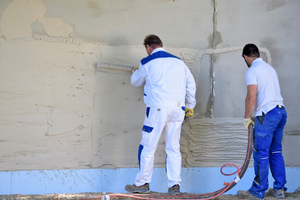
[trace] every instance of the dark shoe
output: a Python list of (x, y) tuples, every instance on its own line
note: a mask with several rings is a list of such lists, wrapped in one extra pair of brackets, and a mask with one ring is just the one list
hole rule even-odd
[(252, 194), (248, 191), (244, 191), (240, 190), (237, 192), (237, 195), (243, 198), (248, 199), (263, 199), (261, 198), (260, 198)]
[(125, 190), (132, 193), (149, 193), (150, 191), (149, 187), (149, 183), (145, 183), (144, 185), (140, 186), (136, 186), (135, 184), (131, 185), (126, 185)]
[(285, 190), (284, 189), (280, 189), (276, 191), (274, 189), (271, 194), (271, 195), (277, 198), (281, 198), (284, 199), (285, 197)]
[(179, 195), (180, 193), (180, 186), (177, 184), (175, 185), (170, 188), (168, 188), (168, 194), (173, 195)]

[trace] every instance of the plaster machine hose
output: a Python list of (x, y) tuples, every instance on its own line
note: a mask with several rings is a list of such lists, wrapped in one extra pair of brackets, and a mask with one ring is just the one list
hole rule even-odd
[[(120, 197), (138, 199), (153, 200), (157, 199), (168, 200), (191, 199), (196, 200), (194, 199), (203, 200), (207, 200), (215, 198), (228, 191), (234, 187), (240, 180), (244, 175), (248, 167), (251, 158), (253, 147), (252, 148), (253, 140), (253, 125), (251, 124), (248, 128), (248, 142), (247, 151), (243, 166), (239, 168), (234, 164), (228, 163), (222, 166), (220, 170), (223, 175), (229, 176), (234, 174), (237, 173), (237, 175), (233, 181), (222, 188), (214, 192), (196, 195), (188, 195), (182, 196), (170, 195), (148, 194), (147, 195), (143, 194), (134, 194), (130, 195), (124, 194), (111, 194), (107, 195), (84, 198), (84, 200), (91, 200), (98, 199), (109, 200), (114, 198), (115, 197)], [(222, 169), (226, 166), (230, 166), (229, 165), (236, 167), (238, 169), (235, 172), (228, 174), (223, 173)]]

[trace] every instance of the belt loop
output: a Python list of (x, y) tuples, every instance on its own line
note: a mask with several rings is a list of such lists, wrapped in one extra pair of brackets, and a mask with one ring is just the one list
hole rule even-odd
[(282, 105), (278, 105), (276, 106), (280, 109), (282, 109)]

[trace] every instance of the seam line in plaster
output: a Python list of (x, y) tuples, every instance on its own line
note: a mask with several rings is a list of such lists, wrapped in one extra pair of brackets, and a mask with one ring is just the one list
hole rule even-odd
[[(40, 40), (45, 41), (59, 43), (68, 43), (77, 44), (88, 43), (97, 44), (101, 44), (103, 43), (97, 42), (91, 42), (84, 40), (86, 39), (79, 38), (75, 38), (59, 37), (55, 37), (43, 35), (34, 34), (32, 37), (36, 40)], [(244, 48), (240, 46), (241, 47), (229, 47), (220, 49), (216, 49), (216, 47), (213, 48), (200, 51), (198, 51), (197, 55), (201, 63), (202, 56), (206, 54), (217, 54), (229, 52), (242, 50)], [(270, 53), (267, 49), (262, 47), (258, 47), (260, 51), (266, 54), (268, 64), (272, 65), (271, 64), (271, 57)]]
[[(218, 15), (217, 6), (217, 0), (213, 0), (214, 11), (213, 14), (213, 30), (212, 45), (212, 49), (205, 50), (199, 52), (200, 61), (201, 63), (202, 56), (205, 54), (210, 54), (211, 56), (211, 66), (210, 70), (211, 88), (210, 101), (211, 103), (209, 113), (210, 111), (210, 117), (213, 118), (213, 110), (215, 91), (215, 73), (214, 64), (216, 57), (215, 53), (216, 54), (222, 53), (236, 51), (241, 50), (244, 48), (242, 47), (226, 48), (220, 49), (216, 49), (217, 45), (217, 13)], [(267, 63), (271, 65), (271, 55), (269, 51), (265, 48), (261, 47), (258, 47), (260, 51), (261, 52), (265, 53), (267, 58)]]
[[(211, 103), (209, 111), (210, 113), (210, 117), (213, 118), (213, 107), (214, 103), (215, 89), (215, 73), (214, 64), (216, 57), (214, 53), (211, 56), (211, 63), (210, 72), (211, 86), (210, 103)], [(217, 4), (216, 0), (213, 0), (214, 11), (213, 14), (213, 30), (212, 45), (212, 49), (216, 49), (217, 44), (216, 44), (217, 26)]]
[[(65, 37), (56, 37), (44, 35), (36, 34), (35, 33), (32, 37), (36, 40), (40, 40), (49, 42), (58, 43), (66, 43), (70, 44), (79, 45), (87, 41), (85, 41), (85, 40), (81, 38)], [(97, 43), (99, 42), (94, 42)]]
[[(214, 66), (213, 64), (215, 60), (215, 54), (225, 53), (230, 52), (237, 51), (241, 51), (243, 50), (243, 46), (239, 46), (241, 47), (231, 47), (219, 49), (211, 49), (203, 50), (198, 52), (198, 56), (196, 56), (200, 58), (200, 64), (202, 58), (204, 54), (212, 55), (211, 62), (211, 67), (210, 71), (211, 77), (211, 98), (210, 117), (213, 118), (213, 105), (215, 93), (214, 94), (215, 79), (215, 75)], [(268, 49), (263, 47), (258, 47), (260, 51), (260, 52), (265, 53), (267, 60), (267, 62), (270, 66), (272, 61), (271, 56), (271, 55)], [(196, 77), (200, 76), (199, 75), (198, 73)], [(196, 80), (197, 82), (199, 81), (197, 80)]]

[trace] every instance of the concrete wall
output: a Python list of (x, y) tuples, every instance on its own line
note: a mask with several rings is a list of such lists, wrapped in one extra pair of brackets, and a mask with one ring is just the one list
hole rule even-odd
[[(114, 73), (102, 72), (96, 69), (96, 62), (134, 66), (147, 54), (142, 44), (144, 37), (151, 33), (157, 34), (162, 40), (167, 51), (181, 57), (190, 68), (197, 82), (197, 104), (195, 110), (198, 116), (183, 127), (181, 145), (184, 167), (219, 167), (226, 162), (242, 164), (246, 149), (247, 133), (243, 127), (244, 101), (246, 93), (246, 86), (244, 77), (247, 67), (241, 56), (241, 50), (246, 43), (255, 43), (261, 50), (263, 59), (271, 64), (277, 71), (288, 116), (283, 143), (286, 166), (300, 168), (299, 144), (300, 140), (299, 118), (300, 107), (299, 78), (300, 72), (297, 67), (300, 51), (298, 36), (300, 32), (300, 2), (296, 0), (258, 0), (248, 1), (234, 0), (230, 1), (212, 0), (159, 0), (145, 1), (89, 0), (85, 1), (75, 0), (1, 0), (0, 5), (0, 162), (0, 171), (80, 169), (105, 168), (137, 168), (137, 151), (141, 136), (141, 129), (144, 117), (143, 88), (135, 88), (130, 85), (130, 73)], [(164, 167), (165, 157), (163, 136), (156, 152), (155, 167)]]

